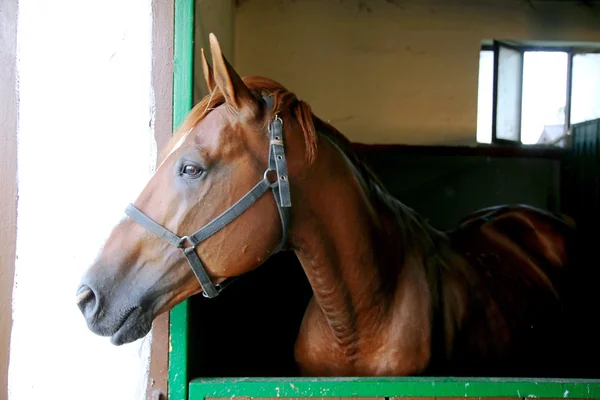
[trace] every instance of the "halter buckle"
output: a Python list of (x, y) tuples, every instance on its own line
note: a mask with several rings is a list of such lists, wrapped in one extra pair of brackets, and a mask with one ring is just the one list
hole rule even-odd
[[(214, 284), (215, 289), (216, 289), (218, 295), (220, 293), (222, 289), (220, 284)], [(205, 291), (202, 291), (201, 293), (203, 297), (208, 298), (212, 298), (208, 295), (207, 295)]]
[[(184, 250), (184, 251), (191, 248), (193, 249), (195, 247), (191, 241), (190, 237), (188, 236), (184, 236), (180, 238), (178, 244), (177, 243), (177, 248)], [(191, 245), (188, 247), (186, 247), (186, 242), (187, 242)]]

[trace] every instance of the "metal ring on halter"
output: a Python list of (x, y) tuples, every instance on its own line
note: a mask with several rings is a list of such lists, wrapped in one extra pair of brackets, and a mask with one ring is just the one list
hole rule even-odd
[[(215, 284), (214, 286), (217, 291), (220, 292), (221, 288), (221, 285), (219, 284)], [(208, 298), (212, 298), (208, 295), (207, 295), (206, 291), (202, 290), (204, 291), (201, 292), (203, 297)]]
[(279, 181), (277, 177), (274, 182), (270, 182), (272, 181), (267, 176), (269, 172), (273, 172), (277, 175), (277, 171), (272, 169), (268, 169), (264, 172), (263, 179), (266, 179), (270, 183), (269, 187), (272, 188), (277, 186)]
[[(191, 242), (189, 236), (182, 236), (180, 239), (178, 245), (177, 243), (177, 248), (184, 249), (185, 247), (185, 242), (188, 241), (191, 245)], [(194, 247), (193, 245), (192, 247)]]
[[(219, 293), (221, 289), (221, 285), (219, 284), (214, 284), (215, 289), (216, 289)], [(211, 298), (210, 296), (205, 293), (207, 292), (203, 290), (201, 293), (203, 297), (207, 298)]]

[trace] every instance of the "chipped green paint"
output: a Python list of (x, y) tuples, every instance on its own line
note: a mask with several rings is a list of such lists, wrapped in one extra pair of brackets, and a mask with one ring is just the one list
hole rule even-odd
[(600, 380), (581, 380), (482, 378), (428, 378), (422, 377), (398, 378), (385, 378), (233, 378), (229, 379), (205, 378), (192, 380), (189, 388), (190, 400), (202, 400), (208, 397), (214, 398), (253, 397), (292, 397), (296, 398), (313, 397), (448, 397), (509, 397), (532, 398), (600, 398)]
[(170, 400), (187, 400), (187, 395), (189, 378), (187, 371), (188, 335), (188, 329), (187, 324), (189, 312), (189, 304), (187, 300), (173, 308), (170, 314), (169, 341), (169, 346), (168, 391)]
[[(177, 129), (193, 106), (193, 48), (194, 26), (194, 0), (174, 0), (174, 35), (173, 110), (173, 130)], [(188, 400), (188, 385), (189, 381), (187, 364), (188, 342), (188, 328), (187, 324), (189, 312), (189, 304), (187, 300), (173, 308), (170, 314), (168, 386), (169, 400)]]

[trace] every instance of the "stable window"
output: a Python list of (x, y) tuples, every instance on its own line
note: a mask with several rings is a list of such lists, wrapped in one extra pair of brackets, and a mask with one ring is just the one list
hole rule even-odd
[(573, 124), (591, 120), (600, 117), (600, 46), (593, 44), (566, 46), (552, 46), (495, 41), (490, 45), (484, 46), (480, 52), (478, 99), (477, 142), (482, 143), (525, 145), (545, 145), (565, 147), (569, 142), (570, 131)]

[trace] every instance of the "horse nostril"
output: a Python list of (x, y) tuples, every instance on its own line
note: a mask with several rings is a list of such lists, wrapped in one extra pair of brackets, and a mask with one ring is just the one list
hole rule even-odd
[(92, 317), (95, 311), (97, 301), (96, 296), (92, 289), (85, 285), (83, 285), (77, 290), (76, 297), (76, 302), (79, 308), (86, 318)]
[(76, 296), (76, 303), (78, 304), (84, 301), (91, 295), (93, 295), (93, 292), (88, 287), (84, 286), (82, 286), (78, 291), (77, 295)]

